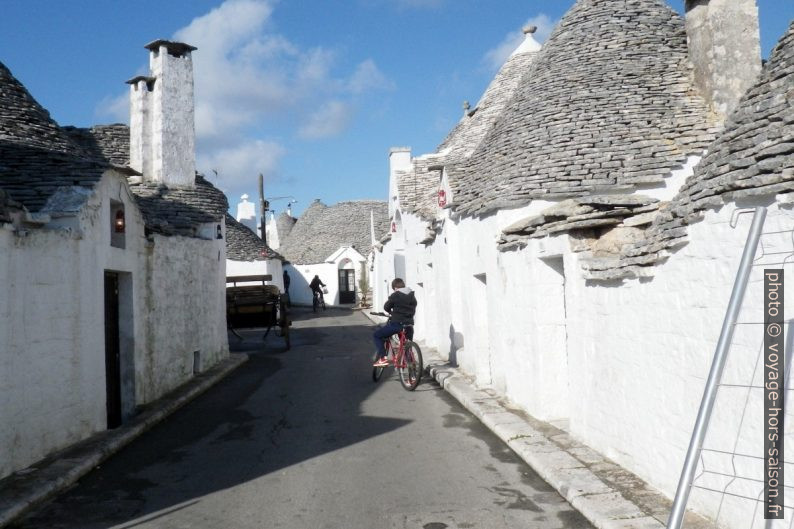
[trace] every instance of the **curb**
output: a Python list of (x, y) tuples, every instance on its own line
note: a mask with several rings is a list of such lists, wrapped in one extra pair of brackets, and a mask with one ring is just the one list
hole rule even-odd
[[(664, 529), (665, 525), (660, 519), (669, 511), (669, 501), (634, 475), (616, 465), (593, 450), (572, 440), (568, 435), (550, 425), (536, 420), (532, 421), (521, 413), (506, 406), (496, 393), (485, 389), (478, 389), (457, 368), (449, 366), (437, 353), (430, 350), (424, 353), (427, 370), (444, 390), (448, 392), (504, 442), (591, 523), (599, 529)], [(598, 466), (609, 467), (615, 478), (645, 486), (644, 494), (657, 496), (641, 506), (627, 499), (621, 489), (591, 469)]]
[(118, 429), (101, 432), (37, 463), (0, 481), (0, 528), (7, 525), (31, 508), (63, 491), (112, 455), (186, 404), (206, 391), (248, 360), (248, 354), (233, 354), (175, 390), (147, 406), (144, 410)]
[[(530, 417), (520, 410), (510, 407), (498, 393), (488, 389), (478, 389), (472, 380), (442, 357), (432, 348), (426, 347), (420, 342), (427, 372), (453, 397), (498, 437), (591, 523), (598, 529), (665, 529), (671, 506), (670, 500), (629, 471), (619, 466), (591, 448), (578, 442), (564, 431), (549, 424)], [(686, 524), (693, 529), (703, 529), (713, 526), (700, 516), (686, 513)], [(374, 323), (380, 323), (377, 317), (361, 312)]]

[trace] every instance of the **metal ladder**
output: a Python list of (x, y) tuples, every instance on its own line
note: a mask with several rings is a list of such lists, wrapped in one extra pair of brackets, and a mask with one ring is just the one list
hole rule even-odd
[[(753, 210), (737, 210), (734, 215), (753, 212), (753, 220), (745, 245), (743, 253), (707, 380), (667, 525), (667, 529), (681, 529), (690, 493), (693, 487), (721, 494), (717, 520), (726, 494), (755, 503), (751, 527), (755, 525), (759, 505), (763, 503), (763, 488), (757, 497), (727, 492), (727, 487), (739, 478), (760, 484), (763, 480), (739, 476), (732, 458), (733, 475), (716, 472), (730, 481), (721, 491), (704, 486), (698, 486), (695, 482), (699, 461), (701, 465), (701, 475), (709, 472), (703, 456), (705, 452), (714, 452), (726, 456), (764, 460), (762, 455), (757, 456), (741, 453), (736, 450), (747, 408), (742, 414), (733, 452), (707, 449), (703, 446), (711, 419), (719, 387), (724, 386), (747, 388), (748, 396), (745, 407), (749, 401), (749, 390), (762, 388), (752, 383), (756, 376), (758, 360), (749, 385), (722, 383), (723, 373), (737, 325), (741, 324), (738, 319), (753, 266), (758, 266), (756, 255), (761, 241), (761, 258), (765, 255), (762, 237), (767, 211), (765, 207), (758, 207)], [(789, 375), (792, 351), (794, 347), (794, 321), (785, 321), (786, 336), (784, 360), (783, 401), (786, 410), (789, 394)], [(794, 234), (792, 234), (791, 251), (769, 253), (787, 253), (788, 257), (776, 265), (787, 264), (787, 258), (794, 256)], [(788, 509), (790, 520), (787, 524), (790, 528), (794, 518), (791, 514), (792, 507), (784, 506), (784, 512)], [(773, 520), (765, 520), (766, 529), (770, 529)], [(783, 483), (784, 489), (794, 488)], [(784, 466), (793, 464), (783, 461)], [(774, 234), (789, 232), (768, 232)], [(760, 263), (767, 266), (771, 263)]]

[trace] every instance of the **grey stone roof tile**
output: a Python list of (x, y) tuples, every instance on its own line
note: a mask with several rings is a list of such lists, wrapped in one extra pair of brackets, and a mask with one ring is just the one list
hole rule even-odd
[(388, 205), (386, 201), (363, 200), (342, 202), (330, 207), (316, 199), (298, 219), (285, 241), (280, 245), (279, 250), (287, 260), (295, 264), (320, 264), (342, 246), (351, 246), (364, 256), (369, 253), (371, 246), (370, 212), (374, 213), (376, 235), (386, 231), (388, 226)]
[(106, 160), (115, 165), (123, 167), (129, 166), (130, 141), (129, 126), (122, 124), (115, 124), (111, 125), (99, 125), (88, 128), (80, 128), (68, 126), (61, 129), (90, 156)]
[(227, 213), (225, 217), (226, 223), (226, 251), (227, 259), (238, 261), (262, 261), (272, 259), (277, 259), (284, 260), (281, 255), (266, 245), (262, 239), (258, 236), (249, 228), (243, 224), (235, 220), (232, 216)]
[(200, 224), (218, 222), (226, 215), (228, 204), (226, 196), (202, 176), (197, 174), (194, 188), (183, 187), (171, 188), (152, 182), (132, 183), (130, 188), (143, 214), (148, 231), (164, 235), (180, 235), (193, 237), (198, 235)]
[(282, 212), (276, 219), (276, 230), (280, 241), (284, 241), (288, 237), (292, 230), (297, 220), (286, 212)]
[(443, 141), (434, 153), (414, 158), (411, 169), (398, 175), (398, 187), (401, 207), (404, 211), (414, 213), (426, 220), (434, 218), (437, 211), (437, 195), (440, 185), (441, 172), (439, 167), (461, 161), (470, 155), (483, 140), (505, 108), (519, 84), (522, 75), (528, 71), (537, 51), (522, 51), (511, 56), (500, 69), (488, 86), (474, 109), (467, 113), (463, 117)]
[(717, 120), (692, 85), (683, 19), (661, 0), (579, 0), (558, 25), (531, 64), (509, 104), (474, 153), (465, 162), (454, 165), (450, 171), (455, 209), (466, 215), (482, 215), (497, 209), (498, 200), (521, 206), (535, 198), (565, 195), (580, 196), (599, 191), (593, 186), (630, 188), (635, 184), (659, 181), (684, 163), (688, 155), (701, 153), (713, 139)]
[(92, 187), (111, 165), (102, 160), (90, 159), (50, 117), (48, 112), (36, 102), (25, 88), (4, 65), (0, 62), (0, 187), (12, 198), (20, 202), (31, 212), (37, 212), (43, 208), (51, 196), (60, 189), (68, 187)]
[[(747, 91), (726, 123), (725, 130), (709, 148), (693, 174), (684, 184), (674, 199), (664, 208), (645, 231), (643, 240), (624, 251), (619, 261), (603, 269), (593, 279), (627, 278), (650, 274), (651, 265), (665, 261), (667, 255), (686, 244), (687, 226), (700, 220), (705, 210), (722, 207), (725, 203), (748, 197), (794, 192), (794, 21), (773, 50), (755, 85)], [(643, 269), (633, 266), (631, 258), (649, 257), (642, 263)]]
[[(686, 244), (688, 226), (701, 220), (706, 209), (719, 208), (729, 202), (752, 196), (770, 196), (794, 191), (794, 21), (777, 45), (754, 86), (747, 91), (726, 123), (724, 132), (710, 145), (704, 157), (671, 202), (660, 204), (657, 214), (644, 213), (624, 220), (623, 226), (646, 226), (639, 241), (627, 245), (616, 255), (606, 258), (588, 260), (584, 267), (586, 278), (597, 282), (652, 276), (654, 266), (663, 262), (674, 252)], [(500, 249), (505, 250), (526, 244), (526, 234), (505, 233), (500, 242)]]

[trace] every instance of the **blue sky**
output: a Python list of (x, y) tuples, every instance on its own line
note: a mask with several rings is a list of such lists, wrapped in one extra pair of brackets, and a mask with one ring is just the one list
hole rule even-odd
[[(411, 146), (415, 155), (432, 152), (461, 116), (463, 100), (477, 101), (501, 62), (521, 40), (520, 29), (529, 22), (539, 26), (538, 41), (546, 37), (556, 21), (575, 3), (571, 0), (168, 0), (104, 1), (100, 0), (0, 0), (0, 62), (4, 62), (60, 124), (82, 126), (127, 121), (127, 87), (123, 81), (147, 71), (146, 43), (159, 38), (182, 40), (199, 48), (194, 54), (197, 108), (198, 168), (226, 192), (233, 206), (244, 191), (256, 198), (257, 173), (264, 172), (267, 196), (295, 196), (294, 214), (302, 211), (315, 197), (331, 204), (345, 199), (386, 198), (389, 146)], [(794, 18), (794, 0), (758, 0), (764, 58)], [(272, 205), (278, 211), (285, 209), (287, 200), (275, 200)], [(667, 0), (680, 13), (684, 0)]]

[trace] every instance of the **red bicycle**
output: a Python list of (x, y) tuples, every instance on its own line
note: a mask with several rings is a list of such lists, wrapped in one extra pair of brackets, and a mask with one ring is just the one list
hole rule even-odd
[[(385, 344), (387, 355), (392, 365), (399, 375), (402, 386), (409, 391), (413, 391), (418, 385), (422, 377), (423, 369), (422, 353), (417, 344), (407, 338), (407, 329), (413, 326), (405, 326), (400, 332), (390, 337)], [(373, 367), (372, 378), (375, 383), (380, 379), (386, 367)], [(370, 314), (386, 317), (389, 315), (381, 312), (371, 312)]]

